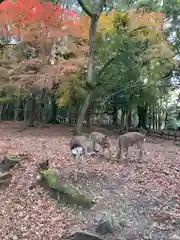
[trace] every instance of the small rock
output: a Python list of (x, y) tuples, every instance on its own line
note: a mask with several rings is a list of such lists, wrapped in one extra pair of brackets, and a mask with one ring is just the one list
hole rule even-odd
[(113, 215), (109, 213), (105, 213), (97, 215), (95, 219), (96, 223), (96, 232), (102, 235), (108, 234), (109, 233), (111, 234), (115, 231), (116, 227), (115, 219)]
[(170, 235), (170, 240), (180, 240), (180, 235), (174, 234), (171, 236)]

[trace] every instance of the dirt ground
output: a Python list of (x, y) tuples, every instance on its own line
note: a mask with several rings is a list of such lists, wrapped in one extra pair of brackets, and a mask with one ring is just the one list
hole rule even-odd
[[(46, 128), (32, 128), (19, 133), (19, 123), (4, 122), (0, 124), (0, 148), (2, 149), (4, 143), (10, 144), (9, 154), (18, 154), (27, 153), (22, 162), (22, 167), (12, 168), (13, 177), (9, 186), (5, 189), (0, 189), (0, 239), (5, 240), (25, 240), (29, 239), (34, 240), (55, 240), (62, 239), (70, 233), (79, 230), (86, 230), (90, 232), (94, 232), (94, 219), (98, 213), (110, 211), (119, 220), (119, 226), (114, 234), (105, 236), (105, 239), (113, 240), (124, 239), (134, 240), (139, 239), (155, 240), (166, 239), (173, 239), (173, 235), (180, 240), (180, 148), (171, 141), (159, 139), (154, 144), (149, 137), (146, 144), (148, 155), (144, 157), (143, 163), (138, 161), (138, 152), (135, 148), (131, 148), (130, 153), (130, 160), (118, 163), (109, 161), (102, 159), (99, 163), (96, 158), (81, 163), (78, 186), (96, 199), (96, 205), (90, 210), (84, 210), (70, 207), (63, 204), (57, 204), (57, 201), (51, 198), (43, 188), (39, 186), (33, 189), (29, 188), (36, 178), (36, 169), (39, 162), (43, 159), (48, 158), (50, 162), (50, 167), (66, 174), (70, 177), (75, 165), (71, 158), (68, 146), (71, 135), (70, 127), (57, 125)], [(109, 134), (114, 142), (115, 137)], [(46, 149), (41, 148), (43, 143)]]

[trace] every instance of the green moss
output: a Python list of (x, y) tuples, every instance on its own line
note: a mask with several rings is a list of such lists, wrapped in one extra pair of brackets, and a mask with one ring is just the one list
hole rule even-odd
[(69, 204), (75, 204), (80, 205), (84, 207), (90, 207), (93, 205), (93, 201), (79, 190), (75, 186), (68, 182), (65, 182), (61, 180), (60, 175), (56, 175), (58, 174), (53, 170), (49, 169), (47, 170), (43, 170), (39, 171), (39, 172), (41, 176), (42, 183), (45, 183), (46, 186), (55, 193), (56, 198), (60, 199), (64, 201)]
[(53, 170), (50, 169), (46, 170), (42, 170), (39, 172), (42, 178), (42, 179), (50, 188), (55, 189), (56, 189), (57, 184), (56, 183), (56, 172)]
[(60, 197), (64, 200), (70, 204), (75, 204), (80, 205), (84, 207), (91, 207), (91, 206), (93, 203), (92, 199), (91, 199), (87, 197), (83, 194), (81, 193), (79, 189), (78, 189), (70, 183), (65, 183), (58, 186), (58, 192), (60, 193)]

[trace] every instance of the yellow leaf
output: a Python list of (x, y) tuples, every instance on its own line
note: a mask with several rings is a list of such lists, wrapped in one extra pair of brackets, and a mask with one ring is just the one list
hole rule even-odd
[(60, 98), (59, 98), (57, 103), (59, 107), (63, 107), (64, 106), (68, 103), (70, 96), (69, 91), (64, 91)]

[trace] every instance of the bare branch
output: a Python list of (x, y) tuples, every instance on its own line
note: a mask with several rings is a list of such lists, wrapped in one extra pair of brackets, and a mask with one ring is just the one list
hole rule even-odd
[(86, 13), (91, 19), (92, 17), (92, 13), (89, 9), (85, 4), (83, 0), (78, 0), (78, 2), (81, 7)]

